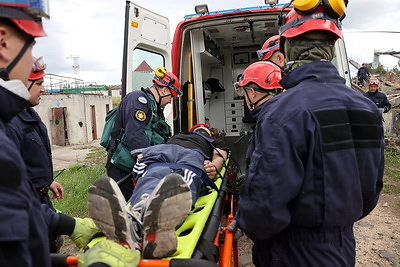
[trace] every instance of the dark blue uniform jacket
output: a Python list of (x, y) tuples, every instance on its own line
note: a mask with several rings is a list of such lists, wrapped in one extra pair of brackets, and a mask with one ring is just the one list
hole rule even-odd
[[(147, 93), (144, 91), (149, 89), (145, 89), (140, 91), (134, 91), (126, 95), (121, 102), (118, 109), (116, 117), (116, 121), (119, 121), (125, 130), (127, 144), (130, 151), (137, 149), (141, 149), (145, 148), (149, 146), (146, 135), (145, 130), (146, 126), (152, 118), (151, 100), (148, 95), (151, 92)], [(144, 112), (145, 116), (142, 121), (137, 118), (137, 112)], [(158, 114), (154, 114), (154, 116), (158, 116), (164, 119), (163, 110), (160, 108)]]
[(378, 91), (374, 92), (368, 92), (364, 93), (364, 97), (365, 96), (375, 103), (378, 108), (382, 108), (384, 109), (384, 113), (388, 112), (391, 108), (391, 105), (387, 98), (385, 94)]
[(357, 73), (358, 75), (358, 77), (363, 77), (365, 78), (369, 75), (369, 71), (367, 67), (365, 66), (363, 66), (359, 68)]
[(31, 180), (35, 188), (38, 189), (50, 184), (53, 180), (53, 171), (51, 149), (46, 127), (35, 110), (29, 106), (26, 110), (22, 111), (9, 122), (8, 129), (9, 136), (15, 143), (23, 158), (27, 168), (28, 176)]
[(61, 234), (71, 234), (75, 225), (75, 220), (65, 215), (57, 214), (44, 204), (41, 205), (37, 194), (26, 174), (26, 167), (18, 149), (14, 142), (9, 139), (6, 134), (6, 124), (27, 105), (27, 101), (8, 90), (0, 86), (0, 172), (0, 256), (0, 266), (51, 266), (49, 254), (49, 250), (48, 233)]
[(384, 168), (384, 147), (383, 130), (380, 113), (376, 106), (361, 94), (347, 87), (344, 79), (340, 77), (335, 67), (329, 62), (312, 62), (295, 69), (282, 79), (281, 84), (287, 91), (269, 100), (254, 110), (257, 121), (248, 151), (249, 165), (239, 201), (239, 208), (236, 218), (239, 226), (252, 240), (264, 240), (278, 234), (290, 225), (319, 229), (351, 225), (371, 212), (376, 205), (383, 184), (382, 180)]

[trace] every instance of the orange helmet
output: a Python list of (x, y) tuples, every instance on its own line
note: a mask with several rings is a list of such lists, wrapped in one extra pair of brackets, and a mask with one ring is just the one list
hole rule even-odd
[(273, 54), (275, 51), (279, 51), (280, 47), (280, 36), (278, 35), (274, 35), (266, 40), (263, 45), (261, 49), (262, 50), (258, 50), (257, 53), (259, 60), (265, 61), (269, 59)]
[(171, 72), (165, 71), (167, 70), (163, 67), (158, 67), (154, 70), (155, 74), (155, 75), (153, 79), (153, 83), (155, 83), (161, 86), (164, 86), (169, 88), (170, 89), (173, 96), (178, 97), (182, 95), (183, 93), (181, 89), (181, 85), (179, 80), (176, 75)]
[(46, 69), (46, 64), (44, 61), (42, 56), (38, 58), (37, 59), (33, 57), (34, 60), (33, 67), (32, 71), (29, 77), (29, 80), (34, 81), (35, 81), (44, 77), (46, 74), (44, 70)]
[[(341, 23), (339, 19), (333, 18), (326, 13), (324, 5), (320, 5), (311, 15), (305, 15), (298, 13), (294, 8), (290, 11), (285, 19), (285, 24), (279, 28), (279, 32), (282, 38), (293, 38), (302, 34), (312, 31), (326, 31), (330, 32), (334, 34), (336, 38), (334, 39), (342, 38)], [(281, 38), (281, 51), (283, 51), (283, 41)]]
[(368, 83), (368, 85), (375, 85), (379, 86), (380, 85), (380, 81), (375, 77), (374, 77), (370, 78), (370, 79)]
[(41, 19), (42, 17), (49, 18), (48, 11), (48, 1), (34, 0), (0, 0), (0, 17), (10, 19), (16, 26), (27, 34), (33, 37), (40, 37), (47, 36), (43, 28)]
[(251, 83), (255, 83), (261, 88), (267, 90), (274, 90), (278, 89), (282, 90), (284, 88), (278, 83), (281, 79), (281, 69), (276, 65), (270, 62), (264, 61), (260, 61), (252, 64), (247, 67), (244, 71), (238, 84), (241, 88)]

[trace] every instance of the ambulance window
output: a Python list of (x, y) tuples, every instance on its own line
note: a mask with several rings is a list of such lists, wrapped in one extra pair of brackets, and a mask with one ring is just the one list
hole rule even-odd
[(152, 81), (154, 74), (153, 70), (158, 67), (165, 66), (165, 61), (162, 55), (142, 49), (136, 48), (132, 54), (132, 89), (133, 91), (142, 89), (140, 87), (149, 87), (153, 84)]

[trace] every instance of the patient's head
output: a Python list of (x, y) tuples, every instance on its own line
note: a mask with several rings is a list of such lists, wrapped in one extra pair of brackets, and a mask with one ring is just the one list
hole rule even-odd
[(206, 136), (212, 137), (212, 134), (209, 125), (205, 124), (196, 124), (188, 131), (193, 132), (194, 132), (202, 134)]

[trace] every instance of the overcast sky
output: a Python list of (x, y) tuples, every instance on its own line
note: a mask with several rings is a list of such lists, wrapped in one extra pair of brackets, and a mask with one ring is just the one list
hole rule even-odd
[[(48, 37), (38, 38), (33, 52), (35, 56), (43, 55), (48, 67), (47, 72), (67, 76), (74, 77), (73, 59), (66, 59), (70, 56), (79, 56), (80, 73), (79, 77), (86, 82), (95, 82), (99, 84), (120, 84), (121, 79), (125, 0), (50, 0), (50, 20), (45, 20), (44, 24)], [(349, 0), (346, 19), (342, 22), (348, 57), (358, 62), (372, 62), (374, 49), (381, 51), (387, 51), (391, 50), (400, 51), (400, 33), (369, 33), (364, 31), (400, 31), (400, 0)], [(161, 1), (137, 0), (133, 2), (141, 6), (154, 11), (169, 18), (172, 32), (177, 24), (187, 14), (193, 14), (195, 5), (207, 3), (210, 11), (221, 10), (244, 7), (261, 6), (265, 4), (263, 0), (232, 1), (224, 0), (215, 1), (205, 0), (177, 0)], [(388, 55), (380, 56), (380, 62), (385, 66), (391, 68), (398, 64), (399, 59)], [(289, 1), (279, 1), (283, 3)]]

